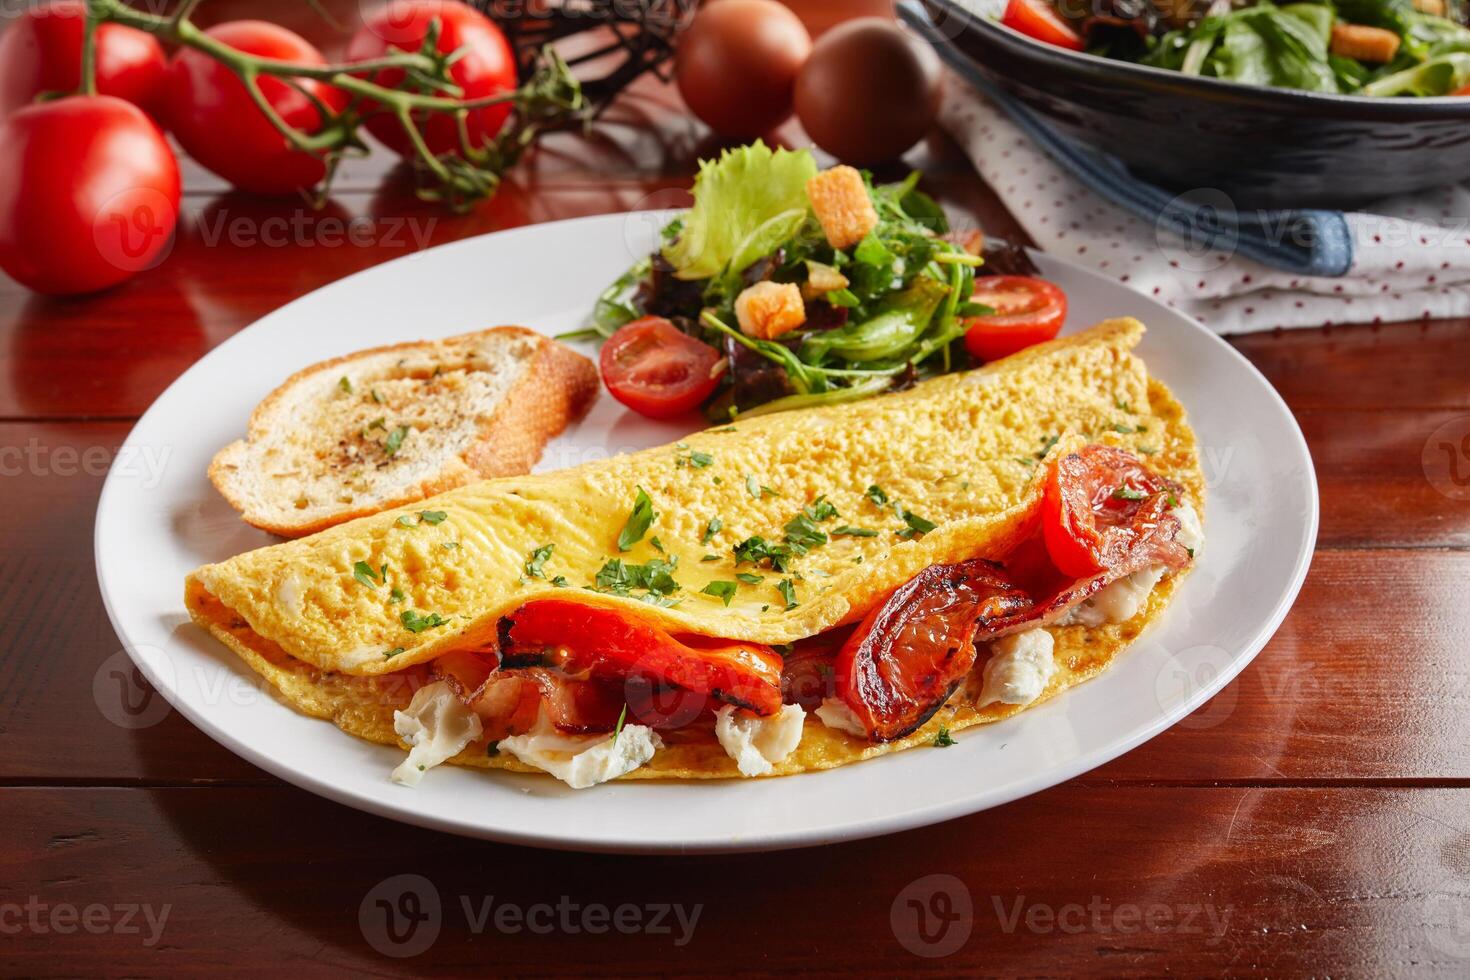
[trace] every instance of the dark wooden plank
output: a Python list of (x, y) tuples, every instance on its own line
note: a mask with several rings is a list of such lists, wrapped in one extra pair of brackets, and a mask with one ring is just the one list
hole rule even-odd
[[(1470, 581), (1470, 551), (1330, 551), (1318, 555), (1303, 595), (1271, 645), (1235, 684), (1188, 722), (1099, 772), (1095, 778), (1139, 780), (1272, 780), (1470, 778), (1470, 759), (1462, 749), (1470, 738), (1470, 609), (1460, 599)], [(173, 712), (141, 716), (152, 724), (134, 730), (122, 698), (141, 706), (148, 689), (134, 682), (100, 603), (91, 555), (93, 514), (103, 469), (127, 431), (126, 424), (2, 424), (0, 438), (7, 517), (0, 539), (0, 687), (0, 780), (98, 780), (123, 783), (257, 780), (265, 776), (210, 741)], [(1348, 451), (1339, 465), (1321, 467), (1328, 501), (1363, 499), (1390, 498), (1389, 483)], [(1394, 510), (1383, 522), (1392, 536), (1404, 512)], [(1325, 519), (1346, 522), (1348, 512), (1328, 510)], [(1360, 514), (1350, 526), (1372, 527)]]
[[(470, 841), (396, 825), (282, 788), (0, 790), (8, 825), (0, 856), (8, 872), (3, 918), (7, 972), (36, 975), (178, 973), (211, 975), (275, 965), (301, 976), (348, 970), (388, 974), (643, 975), (814, 972), (835, 975), (1463, 975), (1469, 950), (1466, 848), (1470, 790), (1157, 789), (1068, 786), (987, 813), (884, 839), (770, 855), (648, 858), (556, 854)], [(602, 921), (623, 905), (622, 930)]]

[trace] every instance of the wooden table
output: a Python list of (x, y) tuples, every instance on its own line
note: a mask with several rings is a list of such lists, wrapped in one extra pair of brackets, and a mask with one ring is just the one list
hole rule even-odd
[[(307, 291), (417, 247), (535, 222), (679, 202), (707, 138), (661, 86), (642, 85), (589, 140), (558, 136), (517, 172), (496, 201), (461, 219), (417, 203), (382, 154), (348, 170), (326, 214), (224, 193), (213, 177), (189, 168), (185, 229), (164, 266), (103, 297), (49, 302), (0, 281), (0, 639), (0, 972), (32, 975), (198, 973), (280, 968), (301, 972), (722, 973), (732, 970), (976, 974), (1470, 974), (1470, 492), (1445, 482), (1437, 444), (1470, 433), (1470, 321), (1264, 333), (1233, 341), (1286, 397), (1310, 441), (1322, 490), (1322, 534), (1307, 585), (1278, 635), (1239, 679), (1185, 722), (1098, 771), (1006, 807), (888, 838), (772, 855), (646, 859), (549, 853), (459, 839), (368, 817), (287, 786), (228, 753), (174, 713), (132, 675), (102, 608), (92, 565), (92, 520), (105, 465), (137, 416), (190, 363), (250, 322)], [(938, 135), (909, 156), (953, 215), (1007, 236), (1020, 230), (955, 149)], [(426, 951), (407, 959), (384, 928), (383, 906), (412, 913), (398, 874), (424, 875), (441, 900), (440, 930)], [(365, 218), (372, 243), (327, 247), (319, 234), (327, 217)], [(229, 232), (282, 226), (303, 228), (282, 245)], [(672, 914), (653, 929), (660, 906), (698, 915), (690, 935)]]

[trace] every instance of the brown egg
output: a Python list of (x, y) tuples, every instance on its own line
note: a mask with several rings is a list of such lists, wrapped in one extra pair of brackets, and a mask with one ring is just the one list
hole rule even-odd
[(811, 36), (793, 11), (774, 0), (716, 0), (704, 4), (677, 41), (675, 73), (680, 93), (692, 112), (722, 136), (745, 139), (761, 136), (787, 119), (792, 114), (795, 79), (812, 48)]
[(837, 26), (819, 38), (797, 80), (795, 103), (798, 117), (816, 145), (847, 163), (870, 166), (897, 158), (914, 145), (932, 125), (939, 108), (941, 92), (941, 63), (932, 49), (891, 22), (880, 18), (860, 18)]

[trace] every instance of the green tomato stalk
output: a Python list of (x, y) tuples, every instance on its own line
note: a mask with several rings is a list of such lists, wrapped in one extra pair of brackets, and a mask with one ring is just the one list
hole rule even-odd
[[(434, 185), (418, 189), (420, 198), (445, 202), (458, 211), (495, 194), (503, 176), (544, 131), (565, 127), (582, 117), (585, 105), (579, 83), (564, 60), (548, 44), (529, 79), (514, 91), (473, 100), (462, 99), (462, 90), (450, 80), (449, 71), (464, 51), (438, 52), (440, 25), (436, 19), (430, 26), (420, 50), (396, 52), (356, 63), (315, 66), (284, 62), (245, 53), (211, 38), (190, 19), (201, 0), (185, 0), (171, 16), (161, 16), (130, 8), (120, 0), (88, 0), (82, 59), (82, 94), (95, 94), (95, 29), (101, 22), (119, 23), (154, 35), (167, 42), (197, 50), (224, 65), (241, 80), (255, 105), (293, 148), (322, 158), (328, 169), (320, 194), (323, 198), (342, 157), (369, 152), (359, 130), (367, 119), (387, 112), (397, 119), (414, 147), (417, 165), (433, 179)], [(323, 123), (316, 132), (306, 132), (287, 124), (258, 88), (261, 76), (281, 78), (313, 103)], [(456, 152), (435, 155), (425, 140), (415, 114), (451, 114), (457, 122), (460, 144)], [(515, 111), (495, 139), (476, 146), (469, 137), (469, 112), (508, 102)], [(352, 98), (341, 112), (335, 113), (299, 82), (316, 80), (348, 93)], [(403, 87), (388, 87), (374, 80), (378, 71), (397, 68), (404, 72)]]

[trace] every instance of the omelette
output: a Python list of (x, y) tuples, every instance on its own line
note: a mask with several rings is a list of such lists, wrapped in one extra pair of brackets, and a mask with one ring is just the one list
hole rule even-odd
[(754, 417), (692, 434), (678, 443), (547, 473), (491, 480), (199, 568), (185, 580), (191, 617), (271, 683), (286, 703), (358, 737), (408, 750), (392, 777), (410, 785), (439, 763), (549, 773), (578, 789), (614, 778), (741, 778), (826, 769), (905, 748), (948, 745), (966, 727), (1008, 718), (1100, 673), (1160, 614), (1202, 546), (1203, 484), (1194, 437), (1179, 403), (1133, 352), (1145, 327), (1122, 318), (986, 365), (867, 400)]

